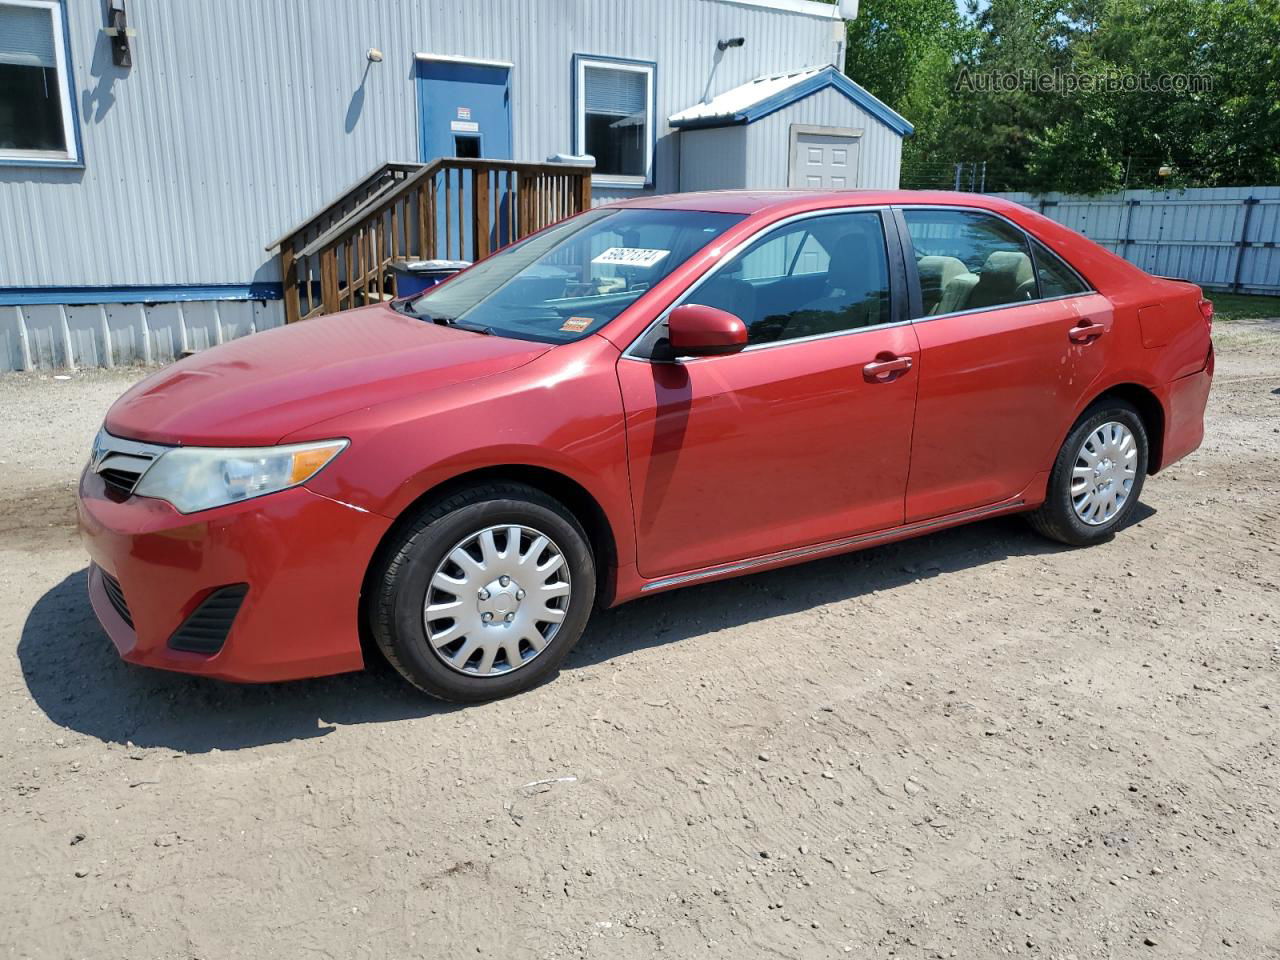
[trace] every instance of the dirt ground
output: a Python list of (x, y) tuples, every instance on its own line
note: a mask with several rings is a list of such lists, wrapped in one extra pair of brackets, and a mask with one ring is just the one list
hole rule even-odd
[(1205, 447), (1147, 485), (1136, 522), (1106, 546), (1075, 552), (1042, 541), (1012, 517), (853, 555), (643, 600), (598, 617), (555, 682), (506, 702), (457, 710), (425, 701), (385, 670), (288, 685), (243, 688), (124, 666), (96, 625), (85, 595), (85, 559), (72, 529), (72, 483), (105, 408), (138, 372), (0, 377), (5, 433), (0, 463), (0, 946), (4, 956), (49, 958), (648, 957), (1280, 957), (1280, 321), (1218, 325), (1219, 364)]

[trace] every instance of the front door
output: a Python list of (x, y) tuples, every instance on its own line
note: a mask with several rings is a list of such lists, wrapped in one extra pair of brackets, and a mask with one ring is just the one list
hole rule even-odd
[(860, 131), (794, 125), (791, 129), (791, 155), (789, 185), (793, 188), (814, 189), (853, 189), (859, 185), (859, 161)]
[(417, 75), (420, 160), (425, 163), (443, 156), (512, 160), (510, 82), (510, 66), (503, 64), (467, 61), (447, 58), (419, 58)]
[[(442, 157), (512, 160), (510, 66), (498, 63), (469, 61), (452, 58), (419, 58), (417, 82), (420, 160), (425, 163)], [(451, 259), (471, 260), (475, 248), (473, 219), (456, 212), (454, 228), (448, 228), (449, 213), (441, 205), (436, 211), (438, 247), (431, 255)], [(490, 191), (490, 203), (496, 207), (490, 214), (489, 250), (495, 250), (512, 240), (508, 234), (510, 218), (505, 214), (512, 197), (498, 185)], [(461, 211), (472, 211), (472, 190), (469, 176), (461, 178)]]
[(901, 524), (915, 402), (917, 346), (913, 325), (902, 322), (891, 282), (880, 215), (874, 211), (818, 215), (772, 229), (686, 295), (684, 302), (702, 303), (735, 313), (747, 323), (751, 345), (741, 354), (664, 363), (624, 356), (618, 365), (626, 422), (640, 573), (651, 578), (750, 558)]

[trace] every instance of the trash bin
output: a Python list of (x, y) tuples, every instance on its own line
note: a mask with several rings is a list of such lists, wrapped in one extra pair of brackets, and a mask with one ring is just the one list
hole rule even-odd
[(394, 262), (392, 266), (396, 281), (397, 294), (401, 297), (417, 295), (471, 265), (469, 261), (434, 259), (432, 260), (402, 260)]

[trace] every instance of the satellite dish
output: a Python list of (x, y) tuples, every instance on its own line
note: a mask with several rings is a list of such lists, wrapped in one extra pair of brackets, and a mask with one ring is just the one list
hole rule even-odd
[(855, 20), (858, 15), (858, 0), (839, 0), (838, 5), (838, 13), (841, 18), (845, 20)]

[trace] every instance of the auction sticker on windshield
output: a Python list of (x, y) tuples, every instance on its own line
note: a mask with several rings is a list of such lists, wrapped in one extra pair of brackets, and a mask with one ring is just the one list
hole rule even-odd
[(669, 254), (669, 250), (642, 248), (618, 247), (612, 247), (605, 250), (593, 259), (591, 263), (649, 268), (654, 266)]

